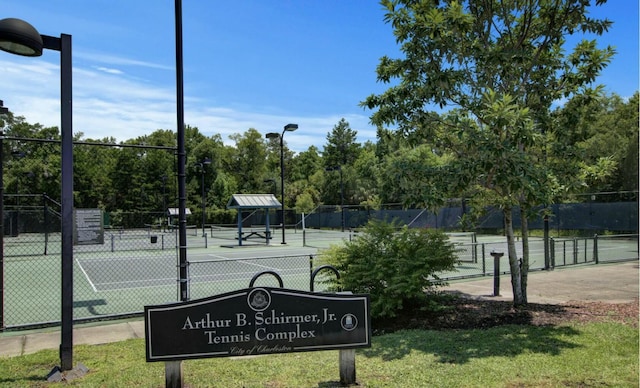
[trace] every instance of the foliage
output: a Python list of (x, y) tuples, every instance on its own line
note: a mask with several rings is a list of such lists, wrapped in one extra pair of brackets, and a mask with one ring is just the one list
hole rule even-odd
[[(318, 144), (296, 154), (284, 146), (286, 206), (309, 210), (323, 204), (340, 204), (342, 190), (345, 206), (362, 205), (375, 210), (383, 203), (410, 206), (437, 207), (443, 200), (454, 197), (468, 198), (468, 210), (476, 212), (488, 203), (501, 204), (500, 198), (472, 175), (486, 173), (482, 168), (490, 166), (510, 168), (517, 162), (525, 168), (520, 180), (529, 183), (536, 200), (548, 200), (551, 196), (553, 203), (567, 202), (576, 195), (601, 191), (638, 190), (638, 92), (630, 100), (594, 92), (573, 97), (549, 116), (544, 131), (532, 118), (533, 127), (527, 127), (534, 145), (529, 156), (520, 160), (492, 159), (506, 144), (487, 129), (489, 125), (458, 109), (444, 113), (422, 112), (423, 124), (410, 133), (404, 134), (379, 127), (377, 143), (355, 144), (355, 133), (343, 119), (336, 126), (336, 135), (326, 149), (338, 154), (340, 148), (352, 150), (338, 171), (326, 171), (330, 154), (319, 153)], [(141, 221), (164, 214), (164, 207), (178, 207), (177, 156), (171, 148), (176, 146), (175, 132), (160, 128), (147, 135), (118, 142), (115, 138), (92, 139), (77, 131), (74, 136), (74, 207), (99, 209), (137, 216), (119, 217), (131, 227), (142, 227)], [(233, 136), (234, 145), (225, 145), (219, 133), (206, 137), (198, 128), (187, 126), (185, 133), (186, 149), (186, 206), (192, 210), (194, 223), (201, 223), (202, 190), (204, 182), (207, 223), (223, 218), (217, 210), (224, 210), (232, 194), (243, 192), (280, 194), (280, 147), (278, 139), (266, 139), (255, 129)], [(5, 136), (3, 143), (4, 174), (3, 182), (6, 195), (47, 194), (57, 201), (60, 191), (60, 165), (59, 132), (57, 128), (28, 123), (23, 117), (15, 117), (10, 113), (2, 117)], [(505, 98), (493, 92), (491, 99), (485, 97), (483, 108), (494, 107), (510, 110)], [(204, 168), (204, 178), (198, 163), (207, 158), (212, 162)], [(556, 189), (537, 192), (537, 186)], [(520, 158), (520, 150), (512, 152)]]
[[(526, 304), (526, 283), (528, 263), (527, 222), (530, 208), (551, 203), (559, 181), (547, 164), (542, 139), (550, 124), (550, 107), (554, 101), (586, 92), (601, 70), (606, 67), (615, 52), (612, 47), (598, 48), (595, 40), (582, 40), (569, 52), (565, 47), (568, 36), (582, 33), (600, 35), (609, 29), (612, 21), (588, 18), (590, 1), (561, 0), (552, 2), (490, 1), (443, 1), (382, 0), (386, 11), (385, 20), (391, 24), (402, 53), (401, 58), (382, 57), (377, 69), (378, 81), (395, 84), (379, 95), (370, 95), (361, 105), (375, 110), (370, 119), (378, 126), (392, 125), (414, 143), (416, 138), (423, 138), (434, 154), (444, 155), (442, 148), (455, 158), (440, 176), (447, 177), (429, 185), (428, 201), (450, 196), (449, 190), (464, 196), (471, 189), (492, 202), (479, 205), (499, 205), (504, 213), (515, 305)], [(511, 210), (518, 205), (521, 210), (523, 241), (523, 260), (521, 268), (515, 251)], [(604, 162), (596, 170), (582, 176), (599, 184), (611, 164)], [(436, 106), (441, 109), (448, 105), (458, 108), (440, 119), (428, 110)], [(564, 165), (579, 171), (586, 169), (580, 158), (565, 158)], [(412, 167), (401, 174), (413, 183), (419, 169)], [(412, 192), (418, 194), (422, 191), (411, 186)]]
[(346, 290), (356, 293), (369, 293), (371, 298), (371, 317), (395, 316), (396, 312), (415, 303), (424, 302), (427, 297), (426, 291), (442, 284), (437, 277), (438, 272), (454, 270), (457, 259), (455, 248), (444, 233), (436, 230), (401, 227), (395, 222), (389, 223), (372, 219), (357, 238), (340, 246), (333, 246), (322, 254), (322, 260), (336, 268), (341, 276), (333, 281), (332, 288)]
[(360, 144), (356, 142), (357, 131), (351, 129), (349, 124), (343, 117), (339, 123), (334, 126), (331, 132), (327, 134), (327, 143), (324, 148), (323, 155), (324, 168), (334, 168), (339, 166), (350, 165), (357, 159), (360, 149)]

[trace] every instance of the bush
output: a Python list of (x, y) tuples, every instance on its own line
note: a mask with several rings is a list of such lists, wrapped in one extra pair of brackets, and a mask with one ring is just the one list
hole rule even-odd
[(423, 305), (427, 298), (427, 291), (432, 291), (439, 285), (445, 285), (438, 279), (437, 272), (454, 270), (457, 259), (456, 249), (444, 233), (434, 230), (418, 228), (399, 227), (397, 223), (390, 223), (374, 220), (368, 223), (358, 237), (342, 246), (333, 246), (322, 254), (322, 262), (334, 266), (342, 277), (328, 281), (332, 290), (347, 290), (356, 293), (369, 293), (371, 300), (371, 314), (373, 318), (392, 317), (400, 310), (416, 303)]

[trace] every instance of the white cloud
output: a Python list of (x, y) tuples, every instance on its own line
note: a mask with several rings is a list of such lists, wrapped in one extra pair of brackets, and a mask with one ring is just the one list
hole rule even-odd
[(120, 70), (111, 68), (101, 67), (96, 67), (97, 70), (107, 73), (111, 74), (115, 74), (120, 75), (124, 73)]
[[(176, 130), (176, 98), (174, 85), (159, 85), (128, 77), (124, 72), (106, 67), (86, 68), (73, 67), (73, 133), (83, 132), (83, 139), (99, 139), (110, 137), (122, 141), (149, 134), (158, 129)], [(233, 134), (243, 133), (252, 127), (263, 133), (281, 130), (288, 123), (299, 123), (299, 130), (284, 137), (288, 147), (297, 152), (303, 151), (313, 144), (321, 150), (326, 142), (326, 136), (343, 116), (350, 124), (351, 128), (357, 131), (359, 142), (375, 138), (375, 130), (370, 127), (366, 116), (349, 114), (314, 117), (296, 117), (252, 112), (251, 107), (233, 108), (220, 106), (210, 107), (207, 101), (186, 95), (185, 100), (185, 124), (196, 127), (208, 137), (219, 133), (226, 144), (234, 144), (228, 137)], [(28, 123), (39, 123), (47, 127), (60, 125), (60, 97), (59, 66), (42, 60), (11, 62), (0, 60), (0, 72), (4, 73), (2, 96), (6, 106), (16, 115), (24, 116)]]
[(92, 53), (79, 51), (78, 53), (73, 54), (75, 59), (80, 59), (112, 65), (127, 66), (132, 66), (164, 70), (175, 70), (175, 67), (152, 62), (142, 61), (118, 56), (95, 53)]

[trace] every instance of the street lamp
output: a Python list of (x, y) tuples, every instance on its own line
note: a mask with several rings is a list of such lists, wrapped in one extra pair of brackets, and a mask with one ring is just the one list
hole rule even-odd
[(286, 244), (285, 237), (285, 230), (286, 226), (285, 219), (285, 214), (284, 181), (284, 140), (283, 140), (285, 132), (292, 132), (299, 128), (297, 124), (286, 124), (281, 134), (275, 132), (271, 132), (266, 134), (266, 138), (272, 139), (279, 138), (280, 142), (280, 156), (281, 178), (281, 207), (282, 235), (282, 244)]
[(61, 268), (62, 293), (61, 300), (61, 324), (60, 367), (63, 371), (72, 369), (73, 339), (73, 146), (72, 113), (72, 36), (64, 33), (57, 37), (42, 35), (31, 25), (23, 20), (12, 18), (0, 19), (0, 50), (19, 55), (31, 57), (41, 56), (44, 48), (60, 52), (61, 92), (61, 168), (62, 172), (61, 197), (61, 216), (62, 220), (61, 233), (62, 237)]
[[(0, 129), (0, 329), (4, 329), (4, 192), (3, 177), (4, 147), (3, 143), (4, 135), (3, 129)], [(3, 101), (0, 99), (0, 115), (8, 114), (9, 109), (3, 106)]]
[(340, 187), (341, 207), (341, 231), (344, 232), (345, 227), (344, 206), (344, 194), (343, 175), (341, 166), (336, 166), (338, 167), (334, 167), (326, 168), (326, 171), (332, 171), (339, 170), (340, 178)]
[(162, 181), (162, 211), (161, 224), (161, 228), (164, 233), (165, 229), (165, 221), (167, 221), (167, 226), (168, 228), (168, 223), (166, 213), (167, 215), (166, 198), (166, 184), (167, 178), (168, 178), (166, 174), (164, 174), (160, 177)]
[(195, 164), (200, 167), (201, 171), (201, 179), (202, 201), (202, 237), (205, 237), (205, 230), (206, 214), (205, 216), (206, 208), (206, 198), (205, 187), (204, 183), (205, 171), (204, 166), (211, 164), (212, 160), (206, 156), (201, 162)]

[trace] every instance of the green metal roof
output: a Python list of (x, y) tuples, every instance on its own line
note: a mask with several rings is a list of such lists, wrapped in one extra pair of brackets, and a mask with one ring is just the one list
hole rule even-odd
[(227, 209), (250, 209), (273, 208), (280, 208), (282, 205), (276, 198), (273, 194), (233, 194), (227, 205)]

